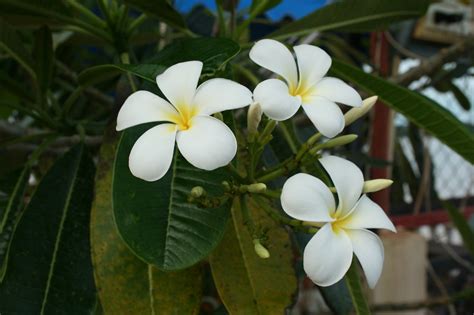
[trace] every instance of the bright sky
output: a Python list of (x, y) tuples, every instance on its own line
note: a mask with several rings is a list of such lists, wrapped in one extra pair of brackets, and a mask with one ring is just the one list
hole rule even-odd
[[(279, 20), (286, 15), (290, 15), (294, 18), (299, 18), (304, 16), (319, 8), (325, 4), (328, 0), (283, 0), (279, 5), (269, 11), (268, 12), (269, 17), (274, 20)], [(188, 12), (197, 4), (202, 4), (211, 10), (216, 10), (215, 0), (175, 0), (175, 6), (179, 11), (184, 12)], [(239, 10), (243, 10), (247, 8), (251, 5), (252, 0), (241, 0), (239, 3)]]

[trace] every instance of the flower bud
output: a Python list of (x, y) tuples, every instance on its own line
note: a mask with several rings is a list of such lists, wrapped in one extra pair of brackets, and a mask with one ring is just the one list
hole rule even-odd
[(253, 193), (261, 193), (266, 191), (267, 187), (264, 183), (254, 183), (256, 184), (252, 184), (248, 185), (247, 190), (248, 192)]
[(256, 102), (255, 102), (250, 105), (247, 116), (247, 127), (248, 131), (249, 139), (254, 140), (255, 135), (257, 134), (258, 128), (259, 125), (261, 120), (262, 114), (262, 110), (260, 104)]
[(345, 126), (347, 126), (351, 124), (356, 120), (360, 118), (366, 114), (373, 106), (376, 102), (378, 98), (378, 96), (373, 96), (363, 100), (362, 106), (358, 107), (355, 107), (349, 110), (344, 116), (345, 122)]
[(206, 192), (203, 187), (199, 186), (196, 186), (191, 189), (191, 196), (195, 198), (199, 198), (205, 196), (206, 194)]
[(388, 179), (375, 179), (373, 180), (369, 180), (364, 182), (363, 188), (363, 192), (366, 193), (376, 192), (386, 188), (392, 185), (393, 181)]
[(218, 113), (214, 113), (213, 116), (217, 119), (221, 121), (225, 120), (224, 119), (223, 116), (221, 112), (216, 112)]
[(269, 252), (260, 242), (260, 240), (256, 239), (253, 240), (255, 253), (261, 258), (264, 259), (266, 259), (270, 257), (270, 253)]
[(315, 155), (319, 150), (323, 149), (334, 148), (332, 147), (342, 146), (350, 143), (354, 141), (358, 138), (358, 136), (354, 134), (348, 134), (350, 135), (345, 135), (334, 138), (327, 141), (316, 146), (309, 151), (310, 155)]
[(225, 191), (229, 191), (231, 190), (231, 186), (229, 182), (227, 181), (222, 181), (222, 183), (221, 183), (224, 188)]

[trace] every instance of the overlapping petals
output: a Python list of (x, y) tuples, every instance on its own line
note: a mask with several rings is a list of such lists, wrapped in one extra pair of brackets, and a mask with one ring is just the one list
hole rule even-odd
[(335, 207), (336, 202), (328, 187), (317, 178), (306, 174), (297, 174), (289, 178), (283, 187), (281, 198), (282, 207), (288, 215), (300, 220), (316, 223), (321, 228), (306, 246), (304, 253), (304, 268), (309, 277), (317, 284), (321, 286), (329, 286), (340, 280), (348, 270), (354, 253), (363, 267), (369, 286), (373, 289), (380, 276), (383, 264), (383, 246), (377, 235), (366, 229), (373, 228), (382, 228), (396, 232), (395, 228), (383, 210), (366, 196), (361, 194), (364, 181), (361, 170), (351, 162), (335, 156), (328, 156), (321, 159), (321, 163), (329, 175), (336, 189), (338, 197), (338, 205)]
[(211, 79), (197, 86), (202, 68), (202, 61), (190, 61), (176, 64), (157, 76), (156, 81), (160, 89), (169, 101), (147, 91), (138, 91), (129, 96), (120, 110), (117, 119), (117, 130), (122, 130), (140, 124), (151, 122), (166, 122), (150, 129), (141, 136), (134, 145), (129, 156), (129, 167), (133, 175), (148, 181), (155, 181), (164, 176), (170, 167), (176, 142), (181, 153), (187, 161), (196, 167), (207, 170), (212, 170), (228, 164), (236, 154), (237, 144), (234, 134), (224, 123), (209, 115), (226, 110), (240, 108), (249, 105), (252, 101), (252, 93), (245, 87), (232, 81), (224, 79)]
[(300, 45), (294, 47), (297, 65), (290, 50), (275, 40), (265, 39), (257, 42), (251, 50), (249, 56), (257, 64), (283, 77), (286, 82), (276, 83), (277, 79), (271, 79), (261, 82), (254, 91), (254, 100), (259, 103), (267, 116), (275, 120), (285, 120), (293, 116), (298, 110), (301, 105), (317, 129), (324, 135), (328, 137), (333, 137), (340, 133), (344, 127), (344, 118), (340, 109), (335, 103), (339, 103), (356, 107), (362, 105), (362, 99), (354, 89), (339, 79), (325, 76), (331, 65), (331, 57), (323, 50), (313, 45)]

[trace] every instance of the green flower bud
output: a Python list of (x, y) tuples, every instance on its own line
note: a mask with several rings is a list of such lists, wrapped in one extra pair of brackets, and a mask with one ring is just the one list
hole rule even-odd
[(223, 121), (223, 116), (221, 112), (218, 112), (212, 115), (215, 117), (215, 118), (221, 120), (219, 121)]
[(358, 136), (354, 134), (348, 134), (350, 135), (345, 135), (334, 138), (327, 141), (316, 146), (309, 151), (310, 155), (315, 155), (319, 150), (323, 149), (334, 148), (332, 147), (342, 146), (350, 143), (354, 141), (358, 138)]
[(191, 196), (195, 198), (199, 198), (205, 196), (206, 194), (206, 192), (203, 187), (199, 186), (196, 186), (191, 189)]
[(260, 240), (256, 239), (253, 240), (255, 253), (261, 258), (264, 259), (266, 259), (270, 257), (270, 253), (269, 252), (260, 242)]
[(388, 179), (375, 179), (373, 180), (369, 180), (364, 182), (363, 188), (363, 192), (366, 193), (376, 192), (386, 188), (392, 185), (393, 181)]
[(255, 102), (250, 105), (247, 116), (247, 125), (249, 140), (253, 141), (258, 131), (258, 127), (260, 123), (262, 115), (262, 110), (260, 104), (256, 102)]
[(248, 185), (247, 190), (248, 192), (253, 193), (261, 193), (266, 191), (267, 187), (264, 183), (254, 183), (256, 184), (252, 184)]
[(361, 107), (355, 107), (348, 111), (344, 116), (345, 121), (345, 125), (346, 127), (351, 124), (356, 120), (360, 118), (366, 114), (373, 106), (376, 102), (378, 98), (378, 96), (373, 96), (363, 100), (363, 103)]

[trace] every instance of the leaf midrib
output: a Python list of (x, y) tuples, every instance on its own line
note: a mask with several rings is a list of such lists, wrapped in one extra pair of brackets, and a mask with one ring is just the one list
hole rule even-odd
[(168, 206), (168, 214), (167, 225), (165, 242), (164, 246), (165, 250), (163, 260), (163, 266), (167, 266), (167, 265), (169, 254), (168, 255), (169, 249), (167, 245), (168, 245), (168, 241), (170, 233), (169, 232), (171, 224), (171, 214), (173, 206), (174, 193), (174, 189), (176, 174), (176, 169), (178, 157), (177, 156), (177, 148), (175, 148), (175, 152), (173, 158), (172, 173), (172, 177), (170, 187), (170, 194)]
[[(238, 228), (238, 221), (237, 223), (235, 217), (232, 213), (232, 217), (234, 228), (238, 242), (240, 250), (242, 254), (242, 258), (246, 272), (252, 291), (253, 301), (252, 301), (256, 308), (258, 312), (258, 314), (262, 314), (262, 313), (259, 307), (259, 303), (257, 301), (257, 297), (255, 285), (253, 281), (253, 278), (251, 277), (250, 268), (247, 262), (247, 257), (245, 249), (243, 247), (243, 241)], [(242, 206), (243, 205), (239, 204), (240, 205), (239, 210), (240, 211)]]
[(71, 182), (70, 181), (71, 185), (67, 195), (65, 204), (63, 210), (59, 227), (57, 235), (53, 252), (53, 256), (51, 261), (50, 268), (47, 281), (41, 309), (40, 314), (43, 315), (45, 310), (49, 293), (52, 277), (55, 267), (56, 259), (60, 241), (65, 222), (69, 209), (70, 202), (77, 183), (76, 179), (77, 177), (82, 158), (83, 149), (82, 146), (78, 155), (77, 161)]

